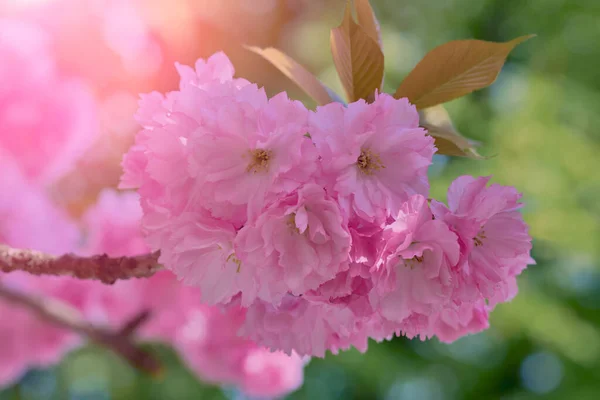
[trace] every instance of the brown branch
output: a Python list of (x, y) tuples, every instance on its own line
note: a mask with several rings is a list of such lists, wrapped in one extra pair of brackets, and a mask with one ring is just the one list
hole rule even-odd
[(0, 245), (0, 270), (4, 272), (23, 271), (35, 275), (71, 276), (76, 278), (98, 280), (104, 283), (109, 284), (125, 279), (150, 277), (162, 268), (158, 263), (159, 252), (130, 257), (110, 257), (104, 254), (87, 257), (78, 256), (73, 254), (67, 254), (60, 256), (54, 256), (33, 250), (17, 249), (4, 245)]
[(0, 284), (0, 297), (12, 303), (26, 308), (42, 319), (61, 327), (65, 328), (87, 337), (93, 341), (108, 348), (125, 359), (134, 367), (154, 375), (158, 374), (161, 369), (161, 365), (152, 355), (136, 346), (131, 339), (131, 332), (147, 319), (149, 314), (145, 312), (125, 324), (124, 328), (116, 332), (95, 326), (82, 319), (78, 311), (67, 304), (55, 299), (29, 295), (14, 290)]

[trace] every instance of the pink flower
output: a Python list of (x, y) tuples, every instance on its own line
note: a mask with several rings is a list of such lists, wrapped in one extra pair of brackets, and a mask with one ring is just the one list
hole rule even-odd
[(452, 295), (453, 285), (451, 269), (458, 263), (460, 252), (457, 236), (442, 221), (434, 220), (426, 200), (423, 196), (415, 195), (405, 204), (394, 222), (387, 226), (383, 234), (385, 242), (379, 265), (375, 268), (375, 288), (370, 297), (374, 307), (379, 307), (382, 316), (390, 321), (401, 323), (413, 314), (430, 315), (448, 301)]
[(464, 302), (459, 305), (454, 304), (450, 304), (431, 316), (428, 331), (429, 335), (436, 335), (440, 341), (448, 343), (456, 340), (468, 334), (472, 334), (481, 332), (489, 327), (489, 309), (483, 300), (475, 302)]
[[(46, 193), (26, 180), (10, 158), (4, 157), (0, 148), (0, 162), (2, 169), (0, 176), (0, 185), (6, 189), (0, 197), (0, 243), (16, 247), (34, 249), (56, 254), (60, 254), (72, 250), (78, 240), (79, 232), (68, 216), (52, 204)], [(80, 341), (76, 335), (46, 322), (22, 307), (0, 299), (0, 387), (18, 378), (31, 367), (44, 367), (58, 362), (63, 355)], [(2, 284), (14, 290), (30, 294), (51, 295), (67, 301), (71, 299), (71, 294), (54, 290), (58, 280), (54, 278), (38, 277), (18, 272), (6, 274), (0, 272), (0, 280)]]
[(79, 239), (79, 232), (74, 222), (69, 219), (68, 215), (53, 204), (44, 191), (27, 181), (16, 165), (0, 150), (0, 166), (2, 170), (0, 174), (0, 187), (7, 188), (0, 197), (0, 242), (18, 248), (33, 249), (59, 255), (72, 250)]
[(521, 196), (514, 188), (495, 184), (486, 187), (490, 177), (475, 178), (468, 176), (461, 176), (454, 181), (448, 191), (448, 208), (436, 201), (432, 206), (436, 217), (444, 221), (458, 234), (462, 254), (457, 276), (462, 290), (461, 298), (469, 300), (477, 299), (480, 293), (483, 297), (489, 299), (493, 298), (495, 302), (506, 301), (513, 297), (516, 292), (516, 287), (512, 278), (519, 274), (527, 265), (535, 262), (530, 258), (531, 238), (528, 233), (528, 227), (518, 210), (522, 206), (519, 202)]
[(177, 69), (181, 77), (180, 88), (182, 90), (187, 86), (191, 86), (202, 87), (208, 83), (217, 82), (222, 83), (232, 81), (235, 71), (233, 66), (227, 56), (221, 52), (217, 52), (206, 61), (202, 59), (197, 60), (195, 64), (195, 69), (180, 64), (176, 64)]
[(149, 248), (144, 242), (141, 233), (141, 224), (142, 210), (139, 203), (139, 196), (132, 192), (119, 192), (109, 189), (105, 189), (99, 195), (95, 205), (87, 210), (82, 218), (85, 228), (85, 243), (83, 248), (78, 252), (90, 255), (106, 253), (110, 256), (131, 256), (149, 252)]
[(146, 215), (144, 219), (144, 227), (149, 233), (146, 239), (153, 249), (161, 249), (160, 262), (172, 271), (187, 284), (201, 288), (202, 301), (211, 304), (226, 303), (241, 290), (244, 282), (241, 272), (241, 263), (233, 248), (236, 232), (234, 226), (230, 223), (213, 218), (207, 211), (201, 210), (197, 212), (184, 213), (175, 219), (163, 219), (159, 213)]
[(206, 61), (199, 60), (196, 65), (196, 70), (183, 66), (177, 66), (181, 76), (180, 88), (187, 91), (185, 95), (180, 91), (169, 92), (166, 96), (156, 92), (141, 96), (136, 118), (143, 128), (136, 137), (134, 146), (124, 155), (123, 164), (124, 173), (121, 179), (121, 188), (138, 188), (142, 197), (142, 205), (146, 208), (159, 209), (164, 213), (174, 215), (183, 211), (190, 199), (190, 190), (193, 186), (193, 180), (189, 173), (190, 153), (188, 147), (188, 141), (192, 132), (198, 129), (200, 123), (193, 118), (199, 104), (194, 102), (194, 96), (190, 94), (216, 85), (229, 88), (231, 93), (235, 92), (237, 87), (245, 86), (248, 82), (239, 80), (232, 81), (233, 68), (224, 54), (218, 52)]
[(235, 384), (248, 395), (259, 396), (282, 396), (298, 388), (303, 381), (303, 360), (296, 354), (287, 355), (280, 352), (271, 352), (238, 335), (239, 330), (245, 319), (245, 309), (233, 307), (224, 312), (216, 308), (210, 308), (196, 303), (188, 302), (185, 321), (177, 331), (178, 335), (175, 345), (186, 362), (202, 379), (223, 384)]
[(427, 195), (429, 187), (426, 173), (435, 151), (433, 141), (419, 125), (419, 118), (416, 109), (405, 99), (397, 100), (387, 94), (380, 94), (371, 105), (362, 100), (349, 104), (346, 108), (337, 102), (320, 107), (310, 115), (309, 131), (318, 149), (322, 162), (323, 178), (329, 191), (337, 196), (344, 208), (369, 221), (396, 215), (404, 202), (413, 194)]
[(2, 62), (0, 69), (0, 139), (0, 148), (10, 157), (18, 163), (26, 178), (42, 184), (50, 183), (65, 174), (95, 139), (97, 132), (96, 108), (92, 94), (80, 81), (59, 77), (54, 68), (54, 63), (49, 54), (47, 37), (36, 28), (20, 22), (0, 20), (0, 58)]
[(250, 396), (273, 397), (278, 397), (292, 392), (298, 389), (303, 383), (303, 371), (304, 361), (296, 354), (288, 355), (282, 352), (273, 352), (265, 348), (259, 348), (257, 347), (247, 352), (243, 365), (243, 379), (240, 385), (241, 389)]
[(273, 303), (278, 303), (288, 292), (297, 295), (301, 295), (333, 278), (340, 272), (348, 268), (348, 256), (351, 244), (351, 238), (346, 223), (336, 202), (328, 196), (322, 188), (314, 184), (307, 184), (294, 193), (275, 203), (259, 216), (253, 224), (249, 224), (240, 230), (235, 242), (235, 252), (241, 262), (240, 271), (247, 290), (242, 291), (242, 303), (245, 307), (257, 298)]
[[(319, 300), (310, 300), (289, 295), (284, 298), (278, 307), (266, 302), (256, 301), (248, 309), (242, 334), (273, 350), (280, 350), (289, 354), (293, 351), (301, 355), (324, 357), (327, 350), (335, 354), (342, 350), (353, 346), (362, 351), (366, 351), (369, 332), (369, 318), (359, 318), (346, 302), (341, 301), (337, 303), (329, 302), (325, 299)], [(368, 300), (362, 304), (368, 308)]]
[[(0, 301), (0, 388), (20, 378), (31, 367), (46, 367), (58, 363), (63, 355), (80, 342), (77, 335), (71, 332), (44, 321), (26, 309), (8, 302)], [(16, 272), (6, 275), (0, 274), (1, 283), (9, 288), (29, 293), (40, 293), (43, 288), (43, 279)]]
[(259, 300), (248, 307), (244, 324), (242, 334), (273, 350), (280, 350), (289, 354), (295, 352), (301, 355), (323, 357), (327, 351), (337, 354), (340, 350), (347, 349), (353, 346), (361, 351), (366, 351), (368, 338), (379, 333), (380, 318), (370, 305), (368, 295), (373, 288), (368, 266), (360, 264), (351, 264), (349, 269), (339, 273), (335, 278), (301, 296), (286, 295), (278, 306)]
[(267, 101), (263, 91), (250, 84), (232, 95), (217, 95), (192, 88), (182, 92), (182, 96), (195, 96), (196, 110), (194, 117), (201, 124), (189, 140), (191, 156), (191, 172), (195, 177), (196, 192), (203, 197), (214, 213), (214, 205), (225, 204), (230, 208), (247, 208), (250, 220), (258, 214), (266, 201), (276, 200), (278, 195), (290, 193), (303, 183), (308, 182), (312, 174), (316, 171), (317, 157), (313, 144), (306, 136), (308, 111), (300, 102), (289, 100), (284, 92)]

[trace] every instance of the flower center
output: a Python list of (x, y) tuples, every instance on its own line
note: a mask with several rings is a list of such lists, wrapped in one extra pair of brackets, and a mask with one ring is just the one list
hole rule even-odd
[(357, 160), (357, 165), (362, 172), (366, 175), (373, 175), (375, 171), (385, 168), (378, 154), (374, 153), (369, 149), (363, 149), (360, 154)]
[(241, 269), (241, 260), (238, 259), (235, 253), (231, 253), (227, 258), (226, 261), (228, 262), (230, 261), (236, 264), (237, 265), (237, 269), (236, 272), (239, 273)]
[(486, 235), (484, 230), (482, 228), (474, 238), (473, 237), (474, 245), (477, 247), (479, 247), (483, 245), (483, 240), (486, 239)]
[(272, 154), (270, 150), (259, 149), (255, 149), (250, 151), (251, 160), (247, 167), (247, 171), (255, 173), (260, 172), (264, 172), (268, 171), (269, 164)]
[(300, 233), (300, 231), (296, 224), (295, 219), (296, 213), (291, 213), (286, 216), (286, 223), (290, 230), (294, 233)]
[(412, 258), (404, 261), (405, 266), (411, 269), (411, 270), (418, 266), (419, 264), (423, 262), (424, 258), (424, 256), (422, 255), (420, 256), (415, 256)]

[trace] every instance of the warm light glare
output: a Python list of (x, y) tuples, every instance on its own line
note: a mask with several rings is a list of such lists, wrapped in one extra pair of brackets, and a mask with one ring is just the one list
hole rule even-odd
[(8, 4), (13, 4), (19, 6), (27, 7), (39, 5), (47, 3), (54, 0), (8, 0)]

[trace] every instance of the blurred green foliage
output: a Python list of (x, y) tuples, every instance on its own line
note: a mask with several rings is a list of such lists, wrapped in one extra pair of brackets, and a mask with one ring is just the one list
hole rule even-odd
[[(366, 354), (350, 351), (313, 360), (307, 365), (305, 384), (291, 399), (413, 399), (436, 400), (469, 399), (597, 399), (600, 392), (600, 146), (600, 45), (600, 3), (596, 0), (377, 0), (371, 1), (381, 20), (386, 58), (386, 91), (393, 92), (400, 81), (427, 51), (449, 40), (467, 38), (502, 41), (533, 32), (539, 36), (515, 49), (497, 82), (490, 88), (448, 103), (447, 107), (458, 129), (465, 135), (482, 143), (480, 153), (492, 157), (484, 161), (439, 157), (431, 170), (432, 196), (443, 200), (449, 182), (460, 174), (493, 175), (493, 182), (514, 185), (524, 193), (524, 214), (534, 237), (534, 257), (538, 262), (520, 277), (520, 293), (513, 302), (499, 306), (492, 315), (492, 326), (487, 332), (462, 339), (451, 345), (398, 339), (388, 343), (372, 344)], [(158, 381), (139, 375), (106, 351), (90, 347), (75, 353), (53, 370), (29, 373), (19, 385), (0, 394), (0, 400), (25, 399), (189, 399), (242, 398), (239, 393), (200, 384), (182, 367), (174, 353), (156, 346), (167, 366), (165, 375)], [(308, 15), (290, 27), (280, 46), (319, 73), (326, 83), (342, 94), (328, 49), (328, 30), (340, 21), (341, 5), (324, 14)]]

